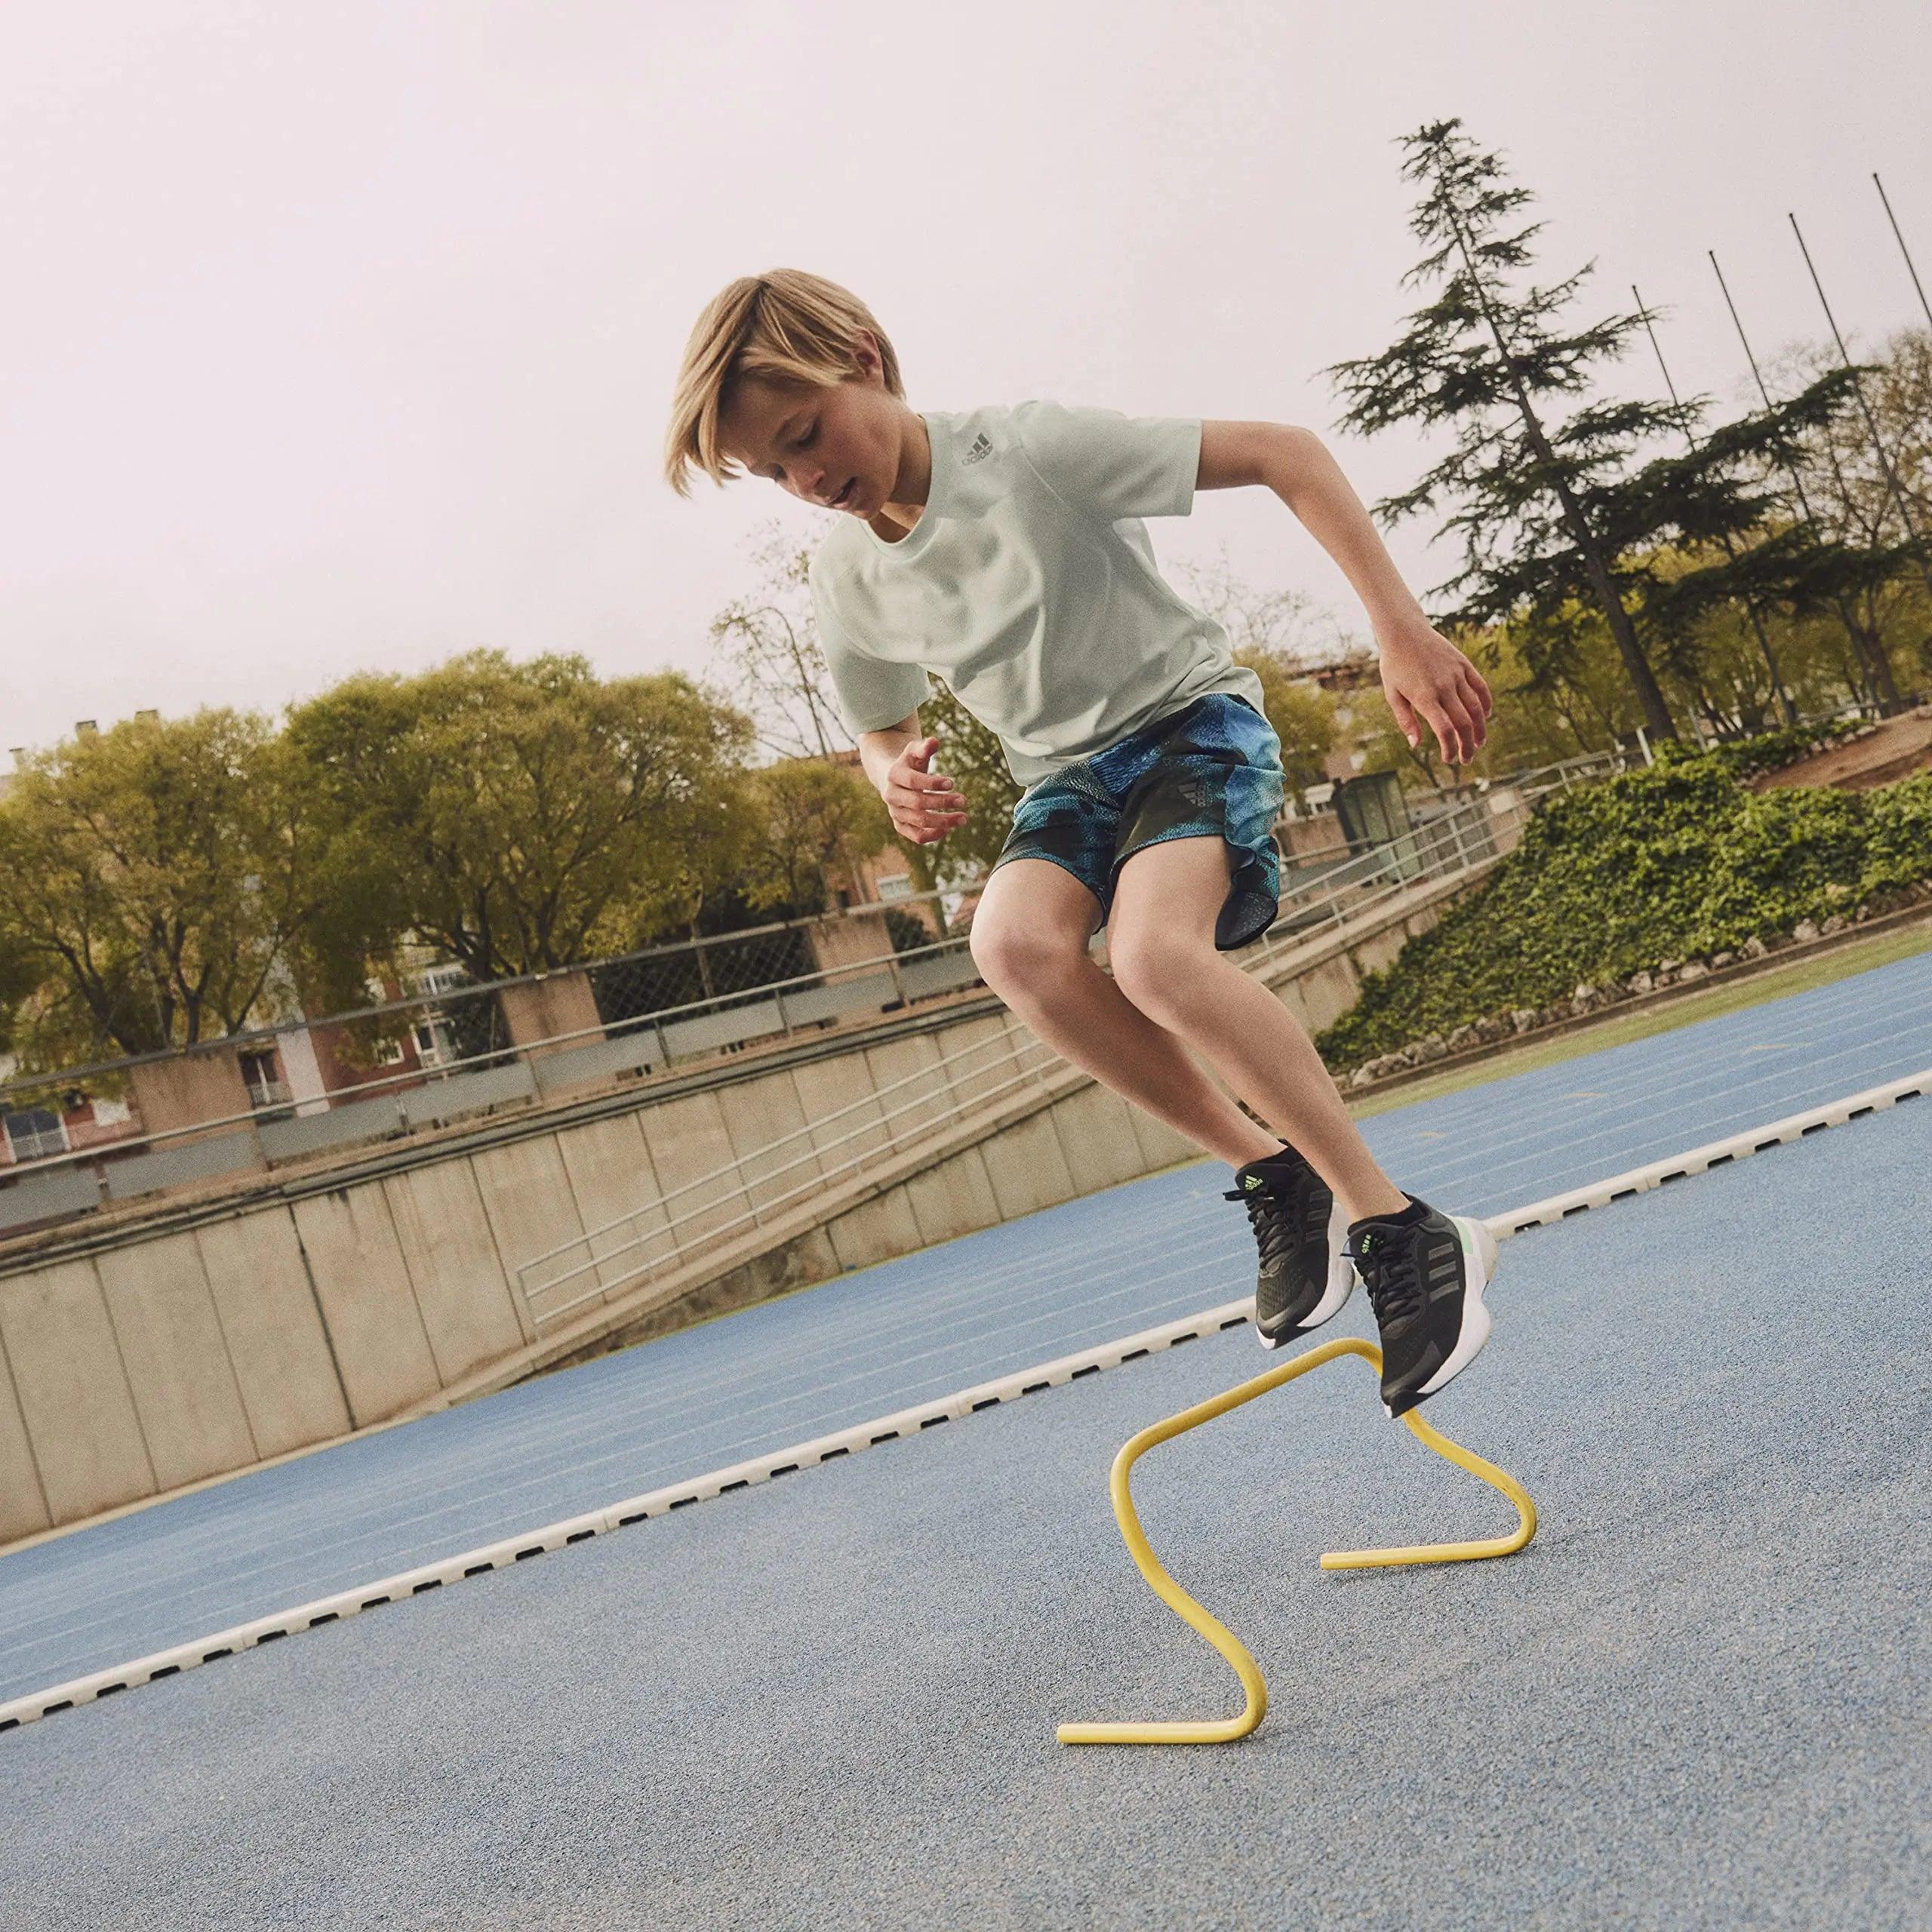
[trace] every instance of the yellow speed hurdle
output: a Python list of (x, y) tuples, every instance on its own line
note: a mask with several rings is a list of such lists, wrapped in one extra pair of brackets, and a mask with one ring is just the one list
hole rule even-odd
[[(1342, 1355), (1358, 1355), (1380, 1376), (1382, 1354), (1375, 1345), (1354, 1337), (1323, 1343), (1278, 1367), (1142, 1430), (1122, 1446), (1111, 1468), (1110, 1495), (1123, 1540), (1146, 1581), (1164, 1603), (1218, 1651), (1233, 1669), (1246, 1694), (1246, 1707), (1238, 1716), (1223, 1720), (1161, 1720), (1063, 1724), (1056, 1734), (1063, 1744), (1200, 1744), (1228, 1743), (1247, 1736), (1260, 1724), (1268, 1706), (1266, 1683), (1252, 1656), (1238, 1639), (1174, 1580), (1146, 1540), (1132, 1500), (1130, 1480), (1132, 1467), (1143, 1454), (1172, 1438), (1195, 1429)], [(1534, 1535), (1537, 1518), (1533, 1500), (1514, 1477), (1444, 1436), (1411, 1410), (1400, 1418), (1423, 1445), (1487, 1483), (1514, 1504), (1518, 1527), (1509, 1534), (1483, 1540), (1323, 1554), (1320, 1566), (1334, 1570), (1473, 1561), (1509, 1555), (1523, 1549)]]

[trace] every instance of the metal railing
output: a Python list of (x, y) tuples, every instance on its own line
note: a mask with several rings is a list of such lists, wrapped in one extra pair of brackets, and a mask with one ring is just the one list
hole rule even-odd
[[(696, 1252), (773, 1218), (865, 1165), (903, 1152), (932, 1135), (935, 1084), (943, 1081), (951, 1121), (957, 1121), (967, 1101), (958, 1076), (964, 1062), (991, 1055), (973, 1075), (992, 1083), (971, 1100), (986, 1104), (1031, 1081), (1044, 1085), (1050, 1069), (1076, 1071), (1011, 1016), (998, 1032), (934, 1068), (920, 1068), (832, 1113), (730, 1160), (518, 1265), (516, 1282), (534, 1334), (657, 1272), (672, 1273)], [(1520, 826), (1540, 799), (1582, 781), (1577, 771), (1552, 767), (1531, 783), (1487, 791), (1412, 832), (1414, 850), (1406, 859), (1383, 850), (1361, 854), (1337, 867), (1320, 891), (1276, 919), (1261, 940), (1238, 955), (1246, 971), (1265, 971), (1297, 946), (1373, 916), (1424, 881), (1435, 888), (1485, 868), (1500, 857), (1493, 801), (1500, 795), (1513, 826)], [(909, 1126), (830, 1164), (821, 1158), (897, 1121)], [(761, 1198), (754, 1194), (803, 1166), (805, 1177)], [(854, 1117), (863, 1124), (826, 1142), (817, 1137)], [(734, 1200), (745, 1204), (721, 1222), (710, 1217)], [(902, 1092), (907, 1097), (888, 1107), (881, 1103)]]
[[(256, 1107), (52, 1155), (0, 1176), (0, 1229), (98, 1208), (101, 1179), (114, 1199), (252, 1168), (331, 1146), (397, 1137), (426, 1124), (542, 1097), (592, 1061), (582, 1079), (654, 1071), (872, 1011), (909, 1010), (915, 1001), (955, 992), (977, 982), (968, 932), (907, 950), (878, 953), (624, 1020), (598, 1023), (508, 1046), (494, 1023), (484, 1050), (365, 1081), (321, 1097), (274, 1104), (280, 1120), (263, 1119)], [(1244, 964), (1263, 966), (1289, 946), (1371, 911), (1415, 878), (1441, 868), (1451, 875), (1496, 855), (1492, 798), (1516, 795), (1522, 814), (1548, 793), (1624, 769), (1626, 758), (1614, 752), (1563, 761), (1477, 792), (1393, 841), (1324, 869), (1284, 894), (1267, 934), (1241, 955)], [(352, 1020), (450, 1004), (448, 993), (349, 1016)], [(54, 1211), (37, 1217), (17, 1192), (43, 1176), (50, 1183), (37, 1191)], [(491, 996), (526, 979), (474, 989)], [(869, 904), (851, 912), (878, 918), (885, 908)]]
[[(898, 1152), (935, 1133), (934, 1088), (940, 1081), (952, 1108), (946, 1123), (955, 1122), (966, 1107), (987, 1106), (1032, 1081), (1042, 1084), (1050, 1067), (1067, 1064), (1011, 1016), (997, 1033), (895, 1081), (724, 1166), (653, 1197), (641, 1205), (518, 1266), (518, 1286), (535, 1332), (654, 1271), (675, 1268), (700, 1244), (709, 1248), (747, 1224), (761, 1223), (888, 1152)], [(648, 1247), (661, 1238), (670, 1242), (666, 1252), (627, 1263), (614, 1281), (602, 1278), (611, 1263)], [(753, 1186), (769, 1184), (804, 1166), (804, 1177), (763, 1199), (753, 1199)], [(577, 1265), (533, 1284), (531, 1275), (561, 1257), (580, 1253), (587, 1257)], [(885, 1128), (884, 1143), (863, 1147), (833, 1162), (823, 1158)], [(720, 1191), (674, 1211), (669, 1204), (721, 1181)], [(719, 1207), (740, 1197), (746, 1204), (721, 1223), (707, 1219)], [(548, 1300), (588, 1277), (596, 1278), (561, 1300)], [(640, 1222), (661, 1214), (663, 1225), (637, 1232)], [(628, 1230), (631, 1237), (600, 1251), (598, 1244)], [(826, 1131), (854, 1119), (858, 1123), (824, 1140)], [(968, 1071), (964, 1064), (990, 1054), (984, 1065)], [(912, 1132), (893, 1129), (910, 1117)], [(977, 1092), (968, 1091), (983, 1077), (988, 1083)], [(888, 1097), (903, 1093), (905, 1097), (888, 1106)]]

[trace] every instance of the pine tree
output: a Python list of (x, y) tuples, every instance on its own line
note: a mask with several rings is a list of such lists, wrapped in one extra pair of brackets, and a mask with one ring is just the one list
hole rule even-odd
[[(1666, 432), (1681, 437), (1706, 405), (1592, 398), (1559, 421), (1550, 400), (1585, 395), (1597, 364), (1617, 361), (1647, 315), (1641, 309), (1567, 331), (1556, 321), (1595, 263), (1549, 287), (1515, 288), (1542, 223), (1512, 228), (1511, 217), (1534, 196), (1508, 182), (1500, 156), (1478, 149), (1452, 118), (1404, 137), (1403, 177), (1424, 187), (1409, 225), (1431, 251), (1404, 277), (1404, 286), (1441, 282), (1434, 299), (1407, 318), (1404, 334), (1380, 355), (1333, 365), (1327, 371), (1348, 403), (1341, 426), (1370, 435), (1401, 420), (1457, 426), (1457, 448), (1411, 490), (1376, 506), (1389, 522), (1441, 506), (1466, 545), (1465, 568), (1434, 593), (1457, 601), (1443, 623), (1466, 629), (1526, 618), (1560, 632), (1565, 606), (1593, 605), (1603, 616), (1650, 731), (1672, 737), (1675, 728), (1637, 623), (1645, 615), (1660, 647), (1681, 648), (1684, 626), (1703, 608), (1739, 597), (1806, 605), (1853, 562), (1789, 531), (1765, 546), (1739, 543), (1763, 530), (1775, 506), (1751, 487), (1753, 469), (1789, 459), (1804, 432), (1843, 408), (1850, 379), (1841, 371), (1783, 404), (1703, 435), (1690, 451), (1640, 463), (1638, 453)], [(1651, 559), (1729, 546), (1738, 553), (1684, 577), (1653, 571)]]

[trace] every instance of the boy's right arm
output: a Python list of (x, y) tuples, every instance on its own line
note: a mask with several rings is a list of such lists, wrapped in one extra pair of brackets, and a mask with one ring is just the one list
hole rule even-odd
[(967, 819), (966, 801), (946, 775), (927, 769), (939, 740), (920, 736), (917, 709), (896, 726), (860, 734), (858, 746), (862, 767), (884, 801), (896, 830), (914, 842), (933, 842)]

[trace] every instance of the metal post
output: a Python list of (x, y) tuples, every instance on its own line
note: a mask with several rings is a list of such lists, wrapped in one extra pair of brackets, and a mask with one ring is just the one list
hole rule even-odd
[(1932, 325), (1932, 303), (1928, 303), (1926, 294), (1879, 177), (1875, 171), (1872, 177), (1912, 281), (1929, 325)]
[[(1864, 393), (1794, 214), (1787, 214), (1845, 368), (1854, 371), (1854, 389), (1874, 448), (1908, 535), (1915, 544), (1922, 543), (1900, 483), (1882, 444), (1880, 432), (1864, 396)], [(1929, 593), (1932, 595), (1932, 573), (1921, 554), (1918, 560), (1920, 573)]]
[[(1786, 724), (1797, 723), (1797, 709), (1786, 689), (1771, 646), (1754, 601), (1747, 596), (1741, 598), (1770, 675), (1774, 694)], [(1651, 321), (1651, 313), (1633, 282), (1632, 291), (1674, 407), (1681, 414), (1683, 408)], [(1727, 531), (1720, 538), (1728, 558), (1734, 563), (1739, 553)], [(1686, 417), (1681, 424), (1687, 446), (1694, 454), (1699, 447)]]
[[(1767, 411), (1772, 406), (1767, 389), (1713, 250), (1706, 251), (1762, 401)], [(1795, 464), (1788, 464), (1786, 468), (1804, 518), (1811, 528), (1815, 540), (1824, 541), (1826, 533), (1811, 506)], [(1834, 597), (1856, 659), (1870, 672), (1864, 641), (1841, 594)]]

